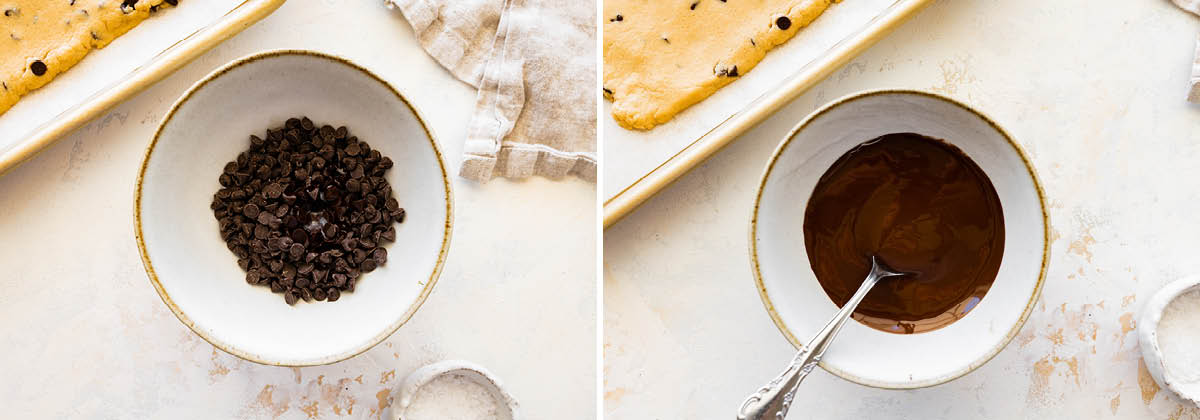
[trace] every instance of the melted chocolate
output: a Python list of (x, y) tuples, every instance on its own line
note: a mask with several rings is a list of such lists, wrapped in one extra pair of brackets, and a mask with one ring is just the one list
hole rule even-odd
[(881, 280), (855, 311), (853, 318), (873, 328), (894, 333), (915, 333), (938, 329), (961, 318), (979, 303), (995, 279), (1000, 266), (1004, 244), (1004, 224), (1001, 204), (994, 188), (982, 169), (957, 148), (942, 141), (910, 133), (888, 134), (858, 146), (839, 158), (817, 183), (805, 213), (804, 233), (809, 261), (824, 291), (839, 306), (843, 306), (860, 286), (870, 268), (870, 255), (876, 255), (893, 269), (910, 274)]

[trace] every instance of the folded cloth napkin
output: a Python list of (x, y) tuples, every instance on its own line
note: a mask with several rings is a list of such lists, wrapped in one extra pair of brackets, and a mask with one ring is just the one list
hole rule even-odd
[[(1195, 103), (1200, 103), (1200, 36), (1197, 37), (1197, 45), (1194, 57), (1189, 84), (1189, 88), (1188, 101)], [(1200, 0), (1171, 0), (1174, 4), (1183, 9), (1191, 12), (1200, 16)]]
[(596, 177), (596, 49), (595, 2), (580, 0), (384, 0), (400, 9), (426, 51), (458, 78), (478, 88), (476, 106), (469, 123), (460, 176), (483, 182), (495, 177), (523, 178), (534, 175), (555, 178), (571, 175), (593, 182)]

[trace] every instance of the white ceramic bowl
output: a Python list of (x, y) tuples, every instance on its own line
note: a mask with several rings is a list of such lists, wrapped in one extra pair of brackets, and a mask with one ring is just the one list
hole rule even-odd
[(1158, 338), (1158, 325), (1168, 305), (1181, 295), (1193, 291), (1200, 290), (1200, 276), (1190, 276), (1171, 283), (1159, 290), (1144, 305), (1137, 324), (1139, 343), (1147, 369), (1155, 381), (1162, 387), (1167, 389), (1179, 398), (1192, 404), (1200, 407), (1200, 395), (1193, 385), (1184, 385), (1177, 383), (1176, 378), (1166, 374), (1166, 369)]
[(500, 410), (497, 414), (497, 420), (522, 420), (519, 405), (514, 397), (506, 391), (500, 380), (488, 370), (471, 362), (460, 360), (447, 360), (427, 365), (410, 374), (398, 390), (392, 418), (398, 420), (407, 420), (406, 412), (413, 403), (418, 391), (427, 384), (438, 378), (449, 375), (459, 375), (483, 387), (490, 395)]
[(900, 389), (930, 386), (958, 378), (988, 361), (1015, 336), (1038, 298), (1048, 263), (1047, 214), (1040, 184), (1023, 151), (1002, 129), (981, 114), (951, 99), (916, 91), (872, 91), (841, 98), (812, 113), (783, 140), (764, 170), (751, 221), (750, 251), (757, 287), (770, 316), (789, 341), (800, 348), (839, 310), (818, 283), (808, 261), (803, 232), (803, 220), (808, 200), (820, 176), (842, 155), (857, 145), (888, 133), (912, 132), (948, 141), (961, 149), (985, 171), (1000, 197), (1005, 223), (1005, 245), (1002, 263), (993, 285), (979, 304), (962, 319), (937, 330), (904, 336), (875, 330), (857, 322), (848, 322), (820, 363), (824, 369), (853, 382), (874, 387)]
[[(135, 227), (144, 267), (163, 301), (183, 323), (213, 345), (245, 359), (264, 364), (296, 366), (333, 363), (354, 356), (382, 341), (410, 318), (434, 287), (448, 250), (452, 225), (452, 195), (447, 172), (437, 143), (414, 108), (394, 88), (365, 69), (337, 57), (306, 51), (271, 51), (236, 60), (199, 81), (176, 102), (161, 123), (144, 159), (136, 188)], [(396, 241), (388, 245), (388, 263), (361, 278), (353, 293), (344, 293), (337, 302), (299, 303), (291, 307), (266, 287), (248, 285), (234, 255), (226, 248), (209, 204), (219, 187), (217, 178), (225, 164), (247, 149), (250, 134), (263, 136), (266, 129), (281, 126), (287, 118), (304, 115), (319, 124), (343, 125), (396, 163), (386, 176), (408, 217), (396, 227)]]

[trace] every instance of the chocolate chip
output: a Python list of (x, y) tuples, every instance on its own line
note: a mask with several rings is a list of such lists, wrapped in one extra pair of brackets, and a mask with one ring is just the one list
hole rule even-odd
[(266, 197), (272, 199), (279, 198), (283, 192), (283, 187), (279, 184), (273, 183), (266, 187), (263, 191)]
[(306, 231), (302, 229), (296, 228), (291, 233), (290, 237), (298, 243), (304, 243), (308, 242), (308, 236)]
[(610, 19), (610, 22), (619, 22), (624, 20), (623, 16), (621, 14), (617, 14), (614, 18)]
[(377, 263), (373, 260), (365, 260), (360, 264), (361, 272), (370, 272), (377, 268)]
[(697, 2), (695, 2), (691, 4), (690, 7), (691, 10), (695, 10), (698, 4), (700, 4)]
[(787, 30), (791, 27), (792, 21), (786, 16), (781, 16), (776, 19), (775, 23), (778, 28), (782, 30)]
[(45, 74), (48, 69), (45, 63), (39, 60), (37, 60), (30, 64), (30, 69), (35, 76), (41, 76)]
[(303, 244), (295, 243), (290, 246), (289, 251), (289, 255), (295, 260), (300, 259), (300, 257), (304, 255), (305, 250)]

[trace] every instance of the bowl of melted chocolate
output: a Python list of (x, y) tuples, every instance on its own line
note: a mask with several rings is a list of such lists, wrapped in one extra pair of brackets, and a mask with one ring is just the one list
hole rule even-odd
[(881, 281), (864, 299), (821, 364), (824, 369), (851, 381), (875, 387), (906, 389), (939, 384), (964, 375), (992, 358), (1016, 335), (1036, 301), (1044, 279), (1048, 247), (1045, 203), (1035, 172), (1018, 143), (983, 114), (950, 99), (918, 91), (872, 91), (837, 100), (811, 114), (781, 143), (764, 172), (751, 224), (751, 257), (759, 291), (767, 310), (785, 337), (796, 346), (813, 335), (856, 291), (870, 269), (872, 255), (906, 275)]

